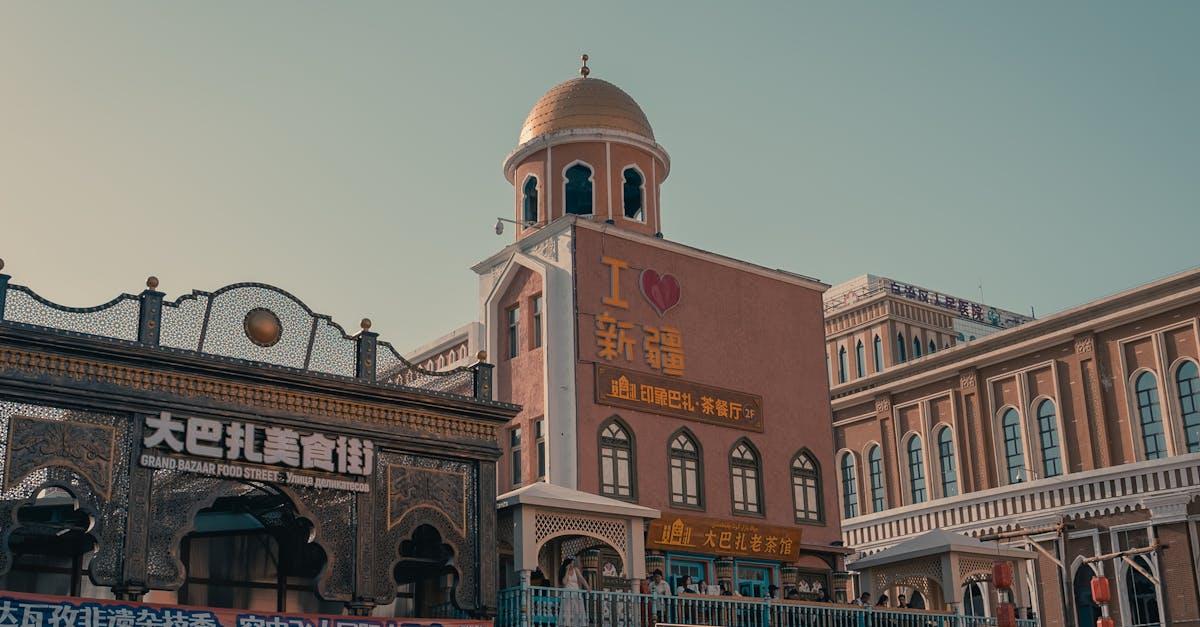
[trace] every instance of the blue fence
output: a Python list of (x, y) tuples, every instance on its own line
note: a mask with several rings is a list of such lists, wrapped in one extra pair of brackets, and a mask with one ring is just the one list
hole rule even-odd
[[(847, 605), (754, 599), (739, 597), (708, 597), (702, 596), (664, 597), (629, 593), (577, 591), (543, 587), (518, 587), (499, 592), (496, 627), (652, 627), (656, 625), (688, 625), (734, 627), (982, 627), (995, 625), (995, 619), (963, 616), (946, 613), (891, 608), (887, 610), (865, 609)], [(1035, 620), (1018, 620), (1018, 627), (1038, 627)]]

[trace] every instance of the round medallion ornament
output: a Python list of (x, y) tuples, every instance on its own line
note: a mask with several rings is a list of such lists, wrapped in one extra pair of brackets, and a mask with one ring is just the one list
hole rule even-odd
[(256, 308), (249, 311), (244, 318), (244, 330), (247, 337), (255, 344), (262, 347), (270, 347), (274, 345), (280, 340), (282, 332), (282, 324), (278, 317), (270, 310), (263, 308)]

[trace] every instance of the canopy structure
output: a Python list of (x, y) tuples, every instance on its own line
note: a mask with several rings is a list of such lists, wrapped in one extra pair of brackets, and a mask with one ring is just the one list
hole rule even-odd
[(1025, 562), (1036, 557), (1034, 552), (996, 544), (987, 544), (962, 534), (936, 529), (910, 539), (877, 553), (863, 557), (848, 564), (848, 568), (859, 573), (861, 589), (873, 595), (888, 594), (894, 599), (897, 592), (907, 589), (918, 591), (927, 601), (929, 609), (957, 608), (962, 589), (974, 582), (989, 582), (993, 565), (998, 562), (1013, 562), (1015, 603), (1019, 606), (1024, 605), (1025, 587), (1022, 575)]
[[(537, 482), (506, 493), (496, 499), (501, 518), (501, 534), (506, 534), (505, 526), (511, 525), (514, 568), (523, 582), (528, 582), (532, 572), (539, 568), (548, 576), (554, 572), (553, 563), (563, 556), (602, 546), (616, 553), (621, 561), (625, 576), (635, 581), (645, 578), (644, 528), (646, 520), (660, 518), (659, 510), (633, 504), (544, 482)], [(552, 556), (542, 561), (548, 563), (539, 563), (539, 556)], [(550, 544), (553, 551), (544, 551)]]

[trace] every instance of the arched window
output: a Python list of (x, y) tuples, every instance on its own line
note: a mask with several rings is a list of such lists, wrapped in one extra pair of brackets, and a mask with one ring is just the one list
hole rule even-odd
[(634, 499), (634, 447), (629, 433), (617, 419), (613, 418), (604, 425), (600, 434), (600, 446), (601, 494), (622, 499)]
[(1087, 625), (1095, 625), (1097, 620), (1102, 614), (1100, 606), (1094, 600), (1091, 590), (1091, 581), (1096, 572), (1090, 567), (1081, 565), (1074, 576), (1073, 585), (1073, 593), (1077, 619), (1076, 624), (1080, 626)]
[(801, 451), (793, 458), (791, 469), (795, 517), (796, 522), (818, 522), (822, 520), (819, 470), (816, 461), (808, 451)]
[(897, 338), (898, 358), (899, 362), (905, 362), (907, 359), (907, 350), (903, 333), (898, 333)]
[(924, 471), (922, 444), (919, 436), (914, 435), (908, 440), (907, 451), (911, 496), (911, 502), (915, 505), (926, 501), (926, 489)]
[(1188, 453), (1200, 452), (1200, 374), (1196, 362), (1186, 361), (1181, 365), (1176, 374), (1178, 396)]
[(922, 356), (922, 346), (920, 338), (914, 337), (913, 340), (913, 358), (918, 358)]
[[(1135, 568), (1126, 567), (1125, 590), (1127, 597), (1129, 610), (1131, 615), (1128, 620), (1129, 625), (1159, 625), (1161, 620), (1158, 602), (1157, 588), (1153, 582)], [(1138, 563), (1139, 567), (1147, 572), (1154, 572), (1147, 560), (1141, 556), (1131, 558)]]
[(1051, 400), (1044, 400), (1038, 405), (1037, 413), (1040, 443), (1044, 477), (1054, 477), (1062, 474), (1061, 450), (1057, 428), (1055, 405)]
[(843, 518), (851, 518), (858, 515), (858, 510), (855, 469), (853, 456), (849, 453), (847, 453), (842, 456), (840, 465), (843, 502)]
[(863, 378), (866, 374), (866, 370), (865, 347), (861, 340), (859, 340), (856, 345), (856, 372), (857, 378)]
[(872, 506), (872, 512), (879, 512), (885, 510), (885, 492), (883, 474), (881, 448), (877, 445), (871, 447), (867, 455), (869, 475)]
[(1019, 413), (1014, 409), (1009, 407), (1003, 414), (1001, 423), (1004, 441), (1004, 450), (1006, 467), (1009, 484), (1015, 484), (1023, 481), (1025, 467)]
[(624, 180), (623, 187), (623, 200), (624, 216), (628, 219), (640, 221), (644, 221), (644, 179), (641, 173), (634, 168), (626, 168), (623, 173)]
[(578, 163), (569, 167), (565, 173), (566, 180), (565, 185), (565, 210), (566, 214), (585, 215), (593, 215), (593, 197), (592, 170), (584, 164)]
[(936, 343), (933, 339), (929, 341), (928, 350), (928, 354), (932, 354), (932, 353), (936, 352), (937, 348)]
[(840, 347), (838, 353), (838, 383), (844, 383), (847, 379), (847, 353), (845, 347)]
[(964, 616), (981, 617), (986, 616), (986, 605), (981, 583), (977, 582), (971, 582), (966, 585), (964, 589), (963, 600), (963, 612)]
[(939, 430), (937, 435), (938, 455), (941, 478), (942, 497), (957, 496), (957, 477), (953, 443), (953, 431), (947, 426)]
[(535, 223), (538, 219), (538, 182), (537, 178), (533, 176), (529, 176), (526, 180), (523, 187), (522, 212), (522, 220), (526, 223)]
[(672, 440), (670, 446), (670, 483), (672, 504), (685, 507), (702, 507), (701, 472), (702, 457), (698, 444), (688, 431), (682, 429)]
[(882, 339), (877, 335), (875, 335), (873, 344), (874, 352), (874, 369), (875, 373), (883, 372), (883, 358)]
[(1151, 372), (1143, 372), (1136, 380), (1135, 388), (1145, 456), (1146, 460), (1162, 458), (1166, 453), (1165, 437), (1161, 417), (1156, 378)]
[(733, 510), (737, 512), (758, 514), (762, 512), (759, 459), (755, 450), (748, 442), (742, 441), (736, 445), (731, 454), (730, 462), (733, 485)]

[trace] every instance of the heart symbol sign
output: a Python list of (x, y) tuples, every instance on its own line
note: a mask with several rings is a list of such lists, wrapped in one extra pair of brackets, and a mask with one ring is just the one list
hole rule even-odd
[(652, 269), (646, 269), (641, 272), (639, 283), (643, 295), (661, 317), (668, 310), (678, 304), (681, 294), (680, 285), (674, 276), (667, 274), (661, 275)]

